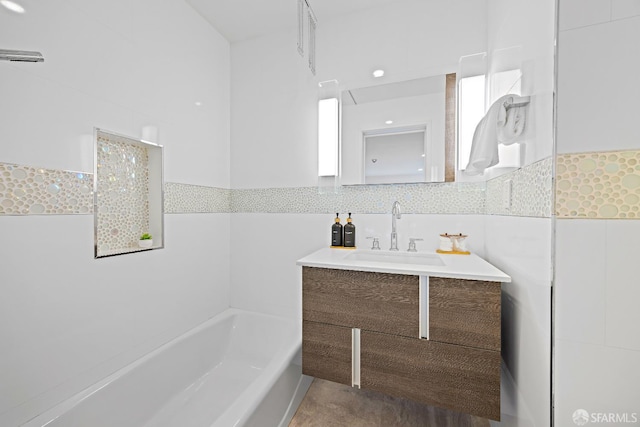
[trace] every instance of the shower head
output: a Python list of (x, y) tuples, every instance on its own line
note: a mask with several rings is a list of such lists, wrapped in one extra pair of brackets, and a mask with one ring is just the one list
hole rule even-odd
[(19, 62), (44, 62), (44, 56), (39, 52), (26, 51), (8, 50), (0, 49), (0, 60), (14, 61)]

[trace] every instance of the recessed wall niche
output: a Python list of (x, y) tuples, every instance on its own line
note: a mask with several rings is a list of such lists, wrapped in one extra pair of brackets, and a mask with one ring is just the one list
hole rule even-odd
[[(94, 134), (95, 139), (94, 150), (94, 193), (95, 257), (98, 258), (160, 248), (164, 248), (163, 205), (164, 192), (163, 183), (163, 147), (161, 146), (96, 128)], [(143, 234), (150, 234), (153, 240), (149, 246), (141, 247), (145, 242), (140, 240)]]

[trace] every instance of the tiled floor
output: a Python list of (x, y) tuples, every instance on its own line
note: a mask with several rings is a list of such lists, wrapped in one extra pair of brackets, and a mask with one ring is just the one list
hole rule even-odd
[(376, 392), (360, 390), (347, 386), (323, 380), (315, 379), (288, 427), (447, 427), (489, 427), (489, 420), (428, 406), (411, 401), (392, 397)]

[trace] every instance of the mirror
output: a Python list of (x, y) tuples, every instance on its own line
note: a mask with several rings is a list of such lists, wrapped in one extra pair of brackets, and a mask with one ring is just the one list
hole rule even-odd
[[(554, 9), (548, 6), (543, 8), (535, 2), (492, 0), (479, 2), (472, 0), (390, 0), (379, 2), (354, 14), (319, 17), (317, 59), (318, 81), (336, 80), (341, 84), (342, 115), (341, 185), (362, 185), (366, 182), (383, 182), (381, 178), (365, 177), (365, 163), (376, 157), (365, 155), (365, 137), (389, 132), (402, 134), (420, 127), (425, 129), (424, 167), (409, 164), (408, 174), (388, 168), (386, 182), (415, 182), (486, 181), (549, 157), (553, 154)], [(449, 147), (448, 138), (456, 138), (456, 80), (449, 97), (445, 76), (456, 73), (458, 82), (480, 76), (484, 84), (483, 99), (479, 102), (483, 115), (498, 99), (508, 94), (530, 97), (522, 139), (510, 145), (500, 145), (500, 162), (480, 175), (458, 174), (458, 167), (464, 169), (468, 163), (468, 154), (478, 120), (468, 119), (460, 159), (456, 160), (456, 146)], [(394, 115), (401, 111), (418, 112), (407, 106), (388, 110), (366, 118), (360, 111), (371, 110), (389, 92), (412, 86), (423, 78), (425, 82), (437, 78), (440, 82), (430, 95), (406, 94), (394, 98), (397, 105), (421, 96), (438, 98), (440, 108), (419, 105), (423, 112), (419, 118)], [(464, 95), (460, 104), (473, 103)], [(396, 154), (403, 150), (397, 147), (389, 151)], [(376, 70), (384, 71), (383, 76), (374, 76)], [(434, 115), (425, 115), (428, 109), (434, 109)], [(513, 152), (503, 154), (505, 148), (511, 148)], [(382, 166), (379, 159), (374, 165)]]
[(449, 163), (451, 170), (447, 171), (446, 155), (454, 151), (454, 137), (447, 141), (447, 124), (455, 124), (455, 97), (447, 98), (448, 90), (455, 94), (455, 74), (425, 77), (374, 86), (349, 89), (342, 91), (342, 180), (343, 185), (433, 182), (453, 181), (453, 158)]

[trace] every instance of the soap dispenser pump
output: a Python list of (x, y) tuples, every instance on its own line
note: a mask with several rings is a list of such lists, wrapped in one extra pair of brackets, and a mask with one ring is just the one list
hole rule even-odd
[(340, 222), (339, 213), (336, 213), (335, 221), (331, 228), (332, 229), (331, 236), (331, 247), (339, 247), (343, 246), (343, 227)]
[(344, 227), (344, 246), (346, 247), (355, 248), (355, 237), (356, 239), (355, 230), (355, 226), (352, 222), (351, 213), (349, 213), (349, 217), (347, 219), (347, 223)]

